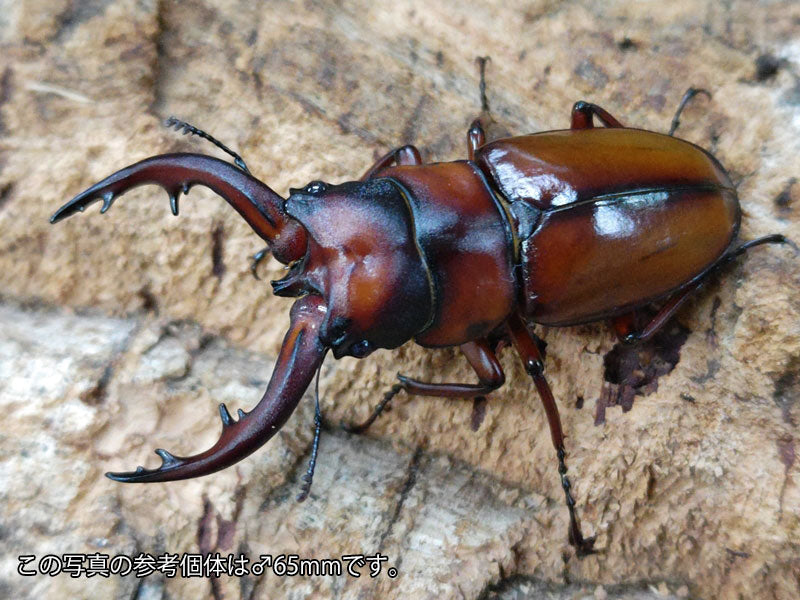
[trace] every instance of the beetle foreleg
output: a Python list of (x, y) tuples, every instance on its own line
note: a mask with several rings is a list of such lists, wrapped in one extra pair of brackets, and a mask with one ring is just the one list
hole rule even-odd
[(564, 437), (557, 406), (543, 372), (544, 368), (544, 362), (537, 343), (533, 339), (519, 316), (515, 314), (508, 320), (508, 326), (512, 341), (518, 353), (523, 360), (526, 370), (533, 380), (545, 409), (553, 443), (556, 450), (559, 464), (558, 468), (569, 514), (569, 530), (568, 535), (569, 543), (576, 547), (577, 556), (581, 557), (594, 553), (594, 537), (584, 538), (574, 508), (576, 503), (571, 493), (571, 484), (567, 476), (567, 467), (565, 461)]
[(366, 430), (378, 417), (399, 391), (405, 390), (409, 395), (416, 395), (451, 398), (472, 398), (486, 395), (502, 386), (505, 381), (505, 376), (500, 363), (490, 345), (486, 340), (479, 340), (462, 344), (460, 348), (477, 374), (479, 380), (479, 384), (445, 383), (432, 383), (415, 380), (398, 374), (399, 384), (395, 384), (384, 396), (380, 403), (376, 407), (368, 419), (359, 425), (345, 428), (352, 433), (360, 433)]
[(594, 104), (582, 101), (578, 101), (573, 106), (571, 114), (571, 129), (590, 129), (594, 127), (593, 120), (593, 116), (596, 116), (605, 127), (612, 128), (620, 128), (624, 127), (620, 122), (604, 109)]
[(259, 265), (267, 256), (270, 252), (269, 246), (266, 246), (252, 256), (251, 261), (250, 269), (252, 274), (255, 279), (260, 280), (257, 270)]
[(405, 145), (389, 152), (376, 161), (374, 165), (368, 169), (360, 179), (362, 181), (369, 179), (374, 176), (377, 172), (387, 167), (395, 165), (418, 165), (423, 164), (419, 150), (414, 145)]

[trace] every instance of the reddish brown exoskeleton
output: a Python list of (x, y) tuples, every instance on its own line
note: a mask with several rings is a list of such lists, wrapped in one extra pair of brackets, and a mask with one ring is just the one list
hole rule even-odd
[[(155, 183), (167, 189), (174, 214), (178, 214), (178, 196), (194, 185), (206, 185), (230, 203), (266, 242), (275, 259), (290, 266), (287, 276), (271, 284), (276, 295), (298, 298), (291, 312), (291, 323), (266, 393), (254, 409), (234, 420), (224, 405), (219, 406), (223, 427), (219, 441), (205, 453), (181, 458), (160, 449), (161, 467), (107, 475), (122, 482), (161, 482), (205, 475), (234, 464), (267, 442), (289, 418), (330, 348), (336, 358), (347, 355), (362, 358), (379, 348), (393, 349), (412, 339), (426, 347), (459, 346), (477, 374), (478, 384), (428, 383), (401, 377), (360, 430), (369, 425), (397, 392), (440, 397), (479, 397), (502, 386), (505, 376), (495, 353), (498, 339), (511, 340), (532, 379), (545, 407), (570, 516), (569, 539), (581, 556), (593, 551), (594, 539), (582, 537), (566, 472), (564, 440), (556, 403), (544, 376), (541, 350), (527, 326), (536, 323), (559, 327), (609, 318), (624, 341), (633, 342), (651, 337), (717, 268), (757, 244), (788, 241), (777, 234), (742, 243), (736, 241), (741, 215), (734, 184), (716, 159), (700, 147), (672, 137), (680, 108), (669, 135), (628, 128), (594, 104), (579, 102), (572, 107), (571, 128), (486, 142), (480, 119), (468, 131), (468, 160), (423, 165), (416, 147), (404, 146), (385, 155), (359, 180), (336, 185), (315, 181), (283, 198), (253, 176), (239, 156), (203, 132), (176, 120), (168, 122), (210, 140), (235, 157), (235, 164), (201, 154), (169, 154), (152, 157), (121, 170), (76, 196), (52, 216), (53, 224), (102, 199), (104, 213), (118, 196), (141, 184)], [(635, 330), (633, 315), (638, 308), (655, 301), (663, 307), (645, 327)], [(319, 432), (319, 411), (314, 450), (302, 498), (310, 486)], [(680, 107), (696, 92), (690, 89)]]

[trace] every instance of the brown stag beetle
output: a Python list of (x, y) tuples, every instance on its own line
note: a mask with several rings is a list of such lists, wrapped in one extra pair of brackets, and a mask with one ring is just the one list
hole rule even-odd
[[(178, 197), (195, 185), (207, 186), (231, 204), (266, 243), (274, 258), (289, 266), (287, 275), (271, 284), (276, 295), (298, 298), (267, 391), (254, 409), (234, 420), (223, 403), (219, 407), (223, 427), (219, 441), (206, 452), (181, 458), (159, 448), (161, 467), (107, 475), (121, 482), (160, 482), (206, 475), (236, 463), (267, 442), (289, 418), (330, 349), (335, 357), (365, 357), (378, 348), (393, 349), (412, 339), (424, 347), (459, 346), (477, 374), (478, 383), (428, 383), (401, 376), (359, 431), (370, 425), (397, 392), (440, 397), (479, 397), (501, 387), (505, 376), (496, 355), (498, 339), (510, 340), (532, 378), (546, 411), (570, 518), (569, 539), (581, 556), (593, 552), (594, 539), (582, 536), (566, 472), (564, 438), (556, 404), (543, 372), (543, 356), (529, 325), (567, 326), (609, 318), (623, 341), (648, 340), (718, 268), (757, 244), (789, 242), (780, 234), (741, 243), (737, 240), (741, 213), (734, 184), (718, 161), (708, 151), (672, 136), (685, 103), (701, 90), (690, 89), (682, 100), (668, 135), (626, 127), (601, 107), (583, 101), (573, 105), (570, 129), (486, 141), (482, 119), (475, 119), (468, 132), (468, 160), (423, 164), (418, 150), (410, 144), (387, 153), (358, 180), (336, 185), (315, 181), (283, 198), (251, 174), (241, 157), (205, 132), (172, 118), (167, 124), (206, 138), (234, 157), (234, 164), (206, 155), (183, 153), (154, 156), (120, 170), (76, 196), (50, 218), (53, 224), (102, 199), (105, 213), (117, 197), (139, 184), (158, 184), (168, 191), (173, 214), (178, 214)], [(636, 310), (655, 301), (661, 303), (660, 311), (642, 329), (634, 327)], [(320, 416), (317, 402), (316, 434), (301, 499), (308, 494), (318, 449)], [(481, 61), (481, 95), (485, 116), (488, 112)]]

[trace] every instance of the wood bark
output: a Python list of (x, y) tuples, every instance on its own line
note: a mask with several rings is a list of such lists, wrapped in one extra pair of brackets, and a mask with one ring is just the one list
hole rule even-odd
[[(574, 492), (586, 534), (597, 534), (600, 554), (578, 561), (566, 541), (566, 513), (546, 421), (530, 380), (510, 349), (501, 355), (508, 382), (485, 403), (401, 397), (364, 437), (346, 435), (335, 424), (364, 419), (399, 372), (424, 380), (473, 381), (469, 368), (457, 351), (413, 347), (325, 364), (322, 405), (327, 422), (313, 495), (304, 505), (293, 501), (310, 449), (314, 404), (308, 399), (266, 449), (224, 472), (199, 480), (149, 486), (125, 486), (103, 479), (102, 472), (156, 464), (153, 447), (189, 454), (208, 446), (218, 434), (217, 402), (247, 410), (259, 396), (288, 323), (289, 301), (271, 295), (269, 285), (250, 277), (248, 255), (259, 249), (259, 240), (229, 207), (207, 190), (191, 190), (176, 220), (161, 189), (131, 191), (101, 217), (94, 208), (53, 228), (46, 219), (62, 202), (113, 171), (152, 154), (179, 150), (217, 152), (202, 140), (180, 137), (160, 124), (172, 114), (208, 131), (242, 154), (255, 175), (281, 193), (317, 178), (336, 183), (354, 178), (392, 147), (413, 142), (430, 162), (465, 158), (467, 126), (480, 110), (476, 56), (491, 56), (487, 76), (489, 106), (498, 125), (513, 134), (568, 127), (571, 104), (581, 99), (601, 105), (626, 125), (665, 132), (684, 90), (691, 85), (712, 91), (685, 110), (678, 135), (713, 151), (737, 183), (743, 209), (742, 238), (780, 232), (800, 243), (800, 5), (795, 2), (527, 2), (291, 3), (32, 0), (0, 3), (0, 375), (2, 500), (0, 587), (14, 597), (385, 597), (628, 597), (649, 593), (697, 598), (797, 598), (800, 594), (800, 403), (800, 266), (791, 248), (771, 246), (751, 251), (688, 303), (657, 344), (624, 352), (606, 324), (536, 330), (548, 342), (546, 371), (561, 409)], [(344, 554), (386, 554), (399, 577), (123, 578), (21, 577), (16, 556), (67, 552), (148, 553), (298, 554), (301, 558), (335, 558)], [(263, 266), (262, 280), (282, 276), (275, 261)]]

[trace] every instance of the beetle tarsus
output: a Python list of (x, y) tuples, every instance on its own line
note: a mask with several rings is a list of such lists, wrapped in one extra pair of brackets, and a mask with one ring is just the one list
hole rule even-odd
[(672, 120), (668, 135), (672, 136), (680, 125), (680, 116), (687, 104), (696, 96), (701, 94), (707, 96), (708, 100), (712, 98), (711, 93), (706, 89), (690, 87), (685, 92)]
[(487, 56), (476, 57), (475, 60), (479, 68), (480, 77), (479, 90), (480, 94), (481, 110), (484, 113), (489, 113), (490, 111), (486, 90), (486, 81), (485, 74), (487, 62), (491, 61), (491, 57)]
[(751, 248), (764, 244), (786, 244), (793, 248), (796, 252), (800, 251), (797, 245), (791, 240), (780, 234), (771, 234), (745, 242), (729, 253), (727, 257), (729, 260), (739, 256)]
[(593, 536), (584, 539), (575, 510), (576, 503), (571, 493), (571, 484), (567, 475), (568, 469), (565, 462), (566, 453), (563, 447), (558, 449), (557, 454), (559, 465), (558, 469), (561, 479), (562, 488), (564, 491), (570, 519), (568, 534), (568, 539), (570, 544), (575, 547), (577, 556), (580, 558), (599, 552), (594, 549), (595, 537)]
[[(341, 426), (347, 432), (355, 434), (360, 434), (367, 430), (384, 411), (393, 398), (405, 387), (401, 382), (393, 385), (390, 390), (385, 393), (383, 398), (375, 408), (370, 416), (363, 422), (359, 425), (349, 425), (342, 423)], [(399, 374), (398, 378), (403, 378)]]
[(577, 558), (583, 558), (590, 555), (600, 553), (600, 550), (594, 548), (596, 538), (593, 536), (587, 538), (583, 538), (578, 531), (577, 538), (576, 538), (570, 529), (569, 542), (575, 549)]
[(270, 248), (267, 246), (256, 253), (251, 257), (251, 261), (250, 270), (252, 274), (255, 279), (260, 280), (257, 269), (259, 265), (266, 257), (270, 252)]

